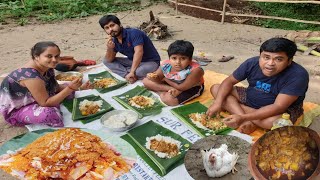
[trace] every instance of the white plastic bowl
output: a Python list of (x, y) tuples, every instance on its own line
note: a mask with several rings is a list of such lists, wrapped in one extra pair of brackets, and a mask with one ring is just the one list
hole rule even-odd
[(138, 119), (138, 114), (135, 112), (131, 110), (114, 110), (109, 112), (108, 112), (101, 117), (101, 124), (106, 128), (111, 131), (118, 132), (122, 132), (127, 130), (131, 128), (137, 123)]

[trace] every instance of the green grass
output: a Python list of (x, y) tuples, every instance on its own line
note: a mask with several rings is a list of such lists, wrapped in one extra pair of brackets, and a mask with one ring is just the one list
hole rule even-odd
[[(21, 3), (24, 1), (16, 0), (0, 0), (0, 23), (8, 22), (13, 20), (20, 25), (24, 25), (29, 23), (30, 18), (35, 18), (41, 21), (47, 22), (65, 19), (70, 18), (78, 18), (85, 17), (91, 15), (113, 13), (121, 11), (130, 10), (137, 10), (141, 9), (140, 4), (140, 0), (24, 0), (25, 4)], [(153, 2), (164, 1), (162, 0), (151, 0)]]
[[(255, 2), (250, 4), (255, 7), (260, 9), (264, 15), (271, 16), (283, 17), (295, 19), (312, 21), (316, 21), (320, 22), (320, 5), (312, 4), (299, 4), (277, 3), (259, 3)], [(320, 25), (309, 24), (305, 23), (300, 23), (280, 20), (264, 19), (260, 19), (255, 23), (258, 25), (269, 28), (274, 28), (290, 30), (305, 30), (320, 31)]]

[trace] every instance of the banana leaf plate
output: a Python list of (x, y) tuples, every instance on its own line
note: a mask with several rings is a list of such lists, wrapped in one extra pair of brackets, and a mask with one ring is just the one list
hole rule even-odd
[(187, 105), (179, 106), (181, 107), (174, 108), (170, 110), (172, 114), (173, 114), (188, 125), (191, 128), (199, 135), (203, 137), (209, 136), (215, 134), (220, 134), (220, 135), (224, 134), (228, 134), (233, 129), (228, 127), (214, 131), (212, 130), (207, 130), (200, 128), (194, 124), (190, 118), (189, 119), (189, 114), (194, 113), (204, 113), (206, 112), (208, 108), (199, 102), (198, 101)]
[[(3, 144), (0, 148), (0, 155), (6, 154), (8, 150), (9, 151), (14, 151), (24, 147), (36, 140), (38, 138), (48, 133), (53, 132), (56, 130), (54, 129), (42, 129), (44, 130), (39, 130), (26, 133), (15, 137)], [(137, 155), (136, 151), (134, 149), (129, 143), (118, 137), (114, 136), (106, 136), (106, 134), (102, 131), (93, 130), (85, 129), (80, 129), (82, 130), (97, 136), (101, 138), (103, 142), (107, 142), (115, 146), (117, 151), (121, 153), (123, 156), (128, 157), (135, 159), (136, 159)]]
[[(112, 106), (99, 96), (91, 95), (82, 97), (78, 98), (74, 98), (73, 101), (66, 101), (63, 104), (68, 108), (66, 109), (70, 109), (70, 103), (72, 102), (72, 119), (75, 121), (79, 120), (83, 123), (85, 124), (101, 118), (101, 116), (107, 112), (112, 110), (114, 109)], [(99, 112), (85, 116), (81, 114), (79, 107), (80, 102), (81, 102), (86, 99), (90, 101), (95, 101), (102, 100), (102, 107), (99, 108), (101, 109)]]
[[(121, 137), (128, 142), (134, 147), (136, 151), (149, 166), (160, 175), (163, 176), (175, 168), (183, 163), (185, 155), (191, 143), (183, 138), (179, 135), (171, 131), (152, 121), (146, 123), (129, 131)], [(168, 136), (172, 138), (181, 142), (180, 153), (174, 157), (170, 158), (161, 158), (157, 156), (154, 152), (146, 148), (146, 142), (147, 142), (146, 138), (149, 137), (158, 135), (159, 134), (163, 136)]]
[[(144, 116), (155, 115), (161, 113), (163, 107), (165, 107), (165, 105), (155, 96), (148, 90), (144, 87), (140, 86), (136, 86), (136, 87), (122, 94), (117, 96), (113, 96), (113, 100), (114, 99), (118, 102), (124, 107), (128, 109), (130, 109), (138, 113), (139, 114), (139, 118), (143, 118)], [(135, 107), (130, 105), (129, 103), (129, 99), (135, 96), (137, 96), (140, 95), (146, 96), (151, 98), (155, 101), (152, 107), (140, 108)]]
[(110, 73), (107, 71), (102, 72), (97, 74), (89, 74), (88, 77), (90, 82), (93, 83), (94, 83), (94, 81), (105, 78), (111, 78), (116, 81), (117, 84), (106, 88), (96, 88), (96, 90), (100, 93), (106, 93), (114, 90), (126, 85), (127, 83), (126, 81), (122, 81), (116, 78)]

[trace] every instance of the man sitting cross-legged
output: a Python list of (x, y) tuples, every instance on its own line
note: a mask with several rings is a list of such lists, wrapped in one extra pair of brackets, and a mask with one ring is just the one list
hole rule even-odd
[[(308, 88), (309, 76), (307, 71), (300, 65), (293, 61), (293, 57), (297, 50), (296, 43), (284, 38), (273, 38), (264, 42), (260, 48), (260, 56), (251, 58), (242, 63), (233, 73), (220, 84), (216, 84), (211, 87), (211, 93), (215, 98), (215, 102), (208, 108), (207, 115), (211, 116), (218, 113), (223, 109), (231, 113), (230, 117), (223, 119), (227, 126), (234, 128), (239, 128), (240, 132), (248, 134), (254, 131), (257, 126), (262, 128), (269, 129), (272, 127), (274, 121), (279, 118), (282, 114), (286, 112), (290, 114), (290, 120), (294, 123), (303, 113), (303, 101)], [(249, 85), (248, 88), (233, 86), (247, 78)]]

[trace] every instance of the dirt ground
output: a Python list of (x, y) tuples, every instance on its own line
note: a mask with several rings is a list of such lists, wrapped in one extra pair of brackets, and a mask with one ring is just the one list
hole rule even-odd
[[(182, 14), (181, 12), (176, 16), (173, 8), (166, 4), (157, 4), (140, 11), (133, 11), (123, 12), (116, 14), (120, 19), (124, 26), (137, 27), (143, 22), (149, 20), (149, 11), (152, 10), (157, 18), (158, 16), (162, 22), (167, 25), (172, 35), (173, 36), (165, 40), (153, 41), (163, 60), (167, 58), (167, 54), (163, 49), (167, 48), (169, 44), (178, 39), (183, 39), (191, 41), (195, 47), (195, 56), (199, 52), (204, 52), (213, 62), (203, 68), (222, 73), (229, 74), (246, 59), (259, 54), (259, 47), (263, 41), (276, 36), (283, 36), (291, 31), (275, 29), (269, 29), (247, 25), (226, 23), (222, 24), (219, 22), (197, 18)], [(47, 40), (55, 41), (60, 47), (62, 51), (62, 55), (73, 55), (77, 60), (90, 59), (100, 61), (105, 52), (105, 39), (106, 35), (97, 22), (101, 16), (92, 16), (84, 19), (66, 20), (61, 22), (50, 24), (36, 24), (19, 27), (11, 25), (0, 25), (0, 74), (6, 73), (10, 72), (23, 64), (30, 59), (30, 49), (36, 42)], [(316, 103), (320, 103), (320, 58), (312, 56), (305, 56), (298, 52), (294, 60), (303, 65), (310, 73), (310, 82), (306, 100)], [(27, 132), (26, 128), (18, 127), (13, 127), (4, 122), (1, 116), (0, 123), (0, 145), (6, 141), (17, 135)], [(232, 55), (236, 58), (228, 62), (221, 63), (216, 60), (224, 55)], [(10, 179), (9, 177), (0, 172), (0, 179)], [(312, 128), (319, 127), (320, 122), (316, 121), (312, 124)]]

